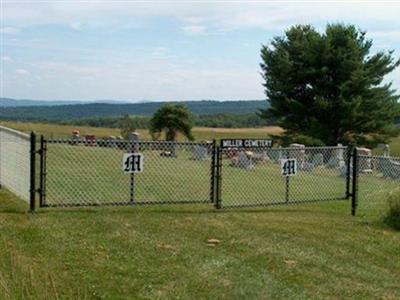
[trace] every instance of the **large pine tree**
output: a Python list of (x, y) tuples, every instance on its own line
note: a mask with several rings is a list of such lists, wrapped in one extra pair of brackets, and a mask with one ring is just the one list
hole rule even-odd
[(284, 36), (274, 38), (270, 45), (262, 47), (261, 53), (262, 61), (261, 65), (266, 93), (271, 107), (262, 113), (266, 118), (274, 118), (286, 131), (287, 135), (293, 138), (306, 137), (315, 143), (332, 145), (340, 142), (344, 143), (355, 142), (361, 144), (373, 143), (385, 141), (395, 133), (394, 119), (399, 115), (399, 97), (389, 83), (383, 83), (383, 78), (400, 64), (400, 60), (394, 59), (392, 51), (371, 54), (372, 41), (366, 38), (366, 34), (352, 26), (340, 24), (327, 25), (325, 33), (320, 33), (311, 26), (295, 26), (286, 31)]

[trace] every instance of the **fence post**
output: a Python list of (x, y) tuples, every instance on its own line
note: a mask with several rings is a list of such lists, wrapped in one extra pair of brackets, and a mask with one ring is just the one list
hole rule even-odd
[(212, 144), (212, 148), (211, 167), (211, 181), (210, 198), (210, 202), (213, 203), (214, 203), (215, 199), (215, 190), (216, 172), (216, 141), (217, 140), (213, 139)]
[(221, 148), (218, 146), (216, 146), (216, 150), (217, 156), (216, 155), (217, 160), (216, 165), (217, 163), (216, 174), (216, 194), (215, 205), (216, 209), (220, 209), (221, 207), (221, 182), (222, 178), (221, 174), (222, 170), (222, 155)]
[(46, 169), (45, 161), (46, 159), (46, 143), (44, 139), (43, 135), (41, 135), (40, 140), (40, 151), (39, 149), (40, 157), (40, 178), (39, 176), (40, 182), (40, 190), (39, 188), (40, 197), (39, 204), (42, 208), (45, 204), (45, 189)]
[[(290, 192), (290, 176), (287, 175), (285, 179), (286, 180), (285, 197), (285, 202), (289, 202)], [(290, 159), (290, 154), (288, 149), (286, 157), (288, 159)]]
[(351, 194), (350, 190), (351, 174), (351, 170), (352, 154), (353, 148), (349, 146), (347, 148), (347, 159), (346, 164), (347, 168), (346, 175), (346, 199), (350, 199)]
[(35, 204), (36, 186), (35, 182), (36, 168), (36, 136), (34, 132), (31, 132), (30, 137), (30, 211), (33, 212), (35, 211)]
[[(135, 202), (135, 175), (136, 174), (132, 173), (130, 175), (130, 200), (131, 204), (134, 204)], [(136, 140), (131, 140), (131, 153), (135, 153), (138, 152), (139, 144)]]
[(352, 216), (355, 216), (358, 204), (358, 154), (357, 147), (355, 147), (353, 151), (353, 162), (352, 187), (352, 191), (351, 195), (352, 197), (351, 208), (351, 212)]

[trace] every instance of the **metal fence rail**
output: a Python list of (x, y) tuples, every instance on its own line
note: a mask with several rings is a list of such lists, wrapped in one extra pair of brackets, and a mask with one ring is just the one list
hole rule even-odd
[[(221, 199), (218, 199), (218, 206), (224, 208), (239, 207), (266, 206), (270, 205), (302, 203), (345, 199), (349, 199), (349, 185), (348, 166), (349, 156), (347, 147), (316, 147), (294, 148), (267, 148), (260, 147), (252, 149), (247, 148), (221, 149), (220, 162), (222, 179), (220, 184), (221, 192)], [(293, 176), (282, 175), (282, 162), (288, 159), (295, 159), (297, 164), (297, 173)]]
[(0, 186), (3, 186), (17, 195), (25, 201), (29, 201), (30, 197), (30, 151), (30, 135), (5, 127), (0, 126)]

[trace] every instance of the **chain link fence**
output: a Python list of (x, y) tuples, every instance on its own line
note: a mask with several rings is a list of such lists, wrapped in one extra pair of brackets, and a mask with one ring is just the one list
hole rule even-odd
[[(352, 214), (356, 212), (357, 204), (361, 214), (372, 211), (378, 214), (386, 208), (384, 200), (389, 192), (400, 186), (400, 157), (365, 155), (365, 150), (351, 151), (346, 147), (309, 147), (299, 146), (288, 148), (254, 147), (231, 147), (217, 146), (215, 141), (202, 143), (154, 141), (94, 140), (77, 139), (61, 140), (39, 138), (0, 126), (0, 184), (31, 204), (31, 210), (35, 209), (38, 194), (40, 207), (165, 204), (204, 203), (220, 208), (248, 207), (352, 199)], [(125, 161), (125, 157), (141, 159), (139, 172), (127, 172), (127, 166), (133, 166), (134, 161)]]
[(400, 187), (400, 157), (376, 155), (367, 155), (357, 154), (357, 178), (358, 194), (359, 201), (358, 210), (361, 214), (370, 213), (377, 215), (381, 215), (383, 211), (387, 209), (385, 200), (390, 192)]
[(29, 202), (30, 196), (30, 136), (26, 134), (6, 127), (0, 126), (0, 185), (6, 188), (24, 200)]
[[(47, 140), (46, 145), (46, 194), (44, 206), (126, 205), (174, 203), (208, 203), (212, 200), (210, 196), (212, 164), (212, 144), (206, 143), (150, 142), (141, 141), (135, 142), (116, 140), (99, 140), (95, 141), (73, 140)], [(125, 153), (139, 153), (143, 155), (143, 172), (135, 174), (126, 174), (123, 169), (123, 158)]]
[[(260, 206), (301, 203), (345, 199), (349, 197), (348, 163), (349, 159), (347, 147), (310, 147), (288, 148), (261, 148), (247, 148), (221, 149), (220, 161), (221, 169), (221, 197), (219, 206), (223, 208)], [(284, 162), (295, 161), (295, 173), (289, 175), (284, 173)]]

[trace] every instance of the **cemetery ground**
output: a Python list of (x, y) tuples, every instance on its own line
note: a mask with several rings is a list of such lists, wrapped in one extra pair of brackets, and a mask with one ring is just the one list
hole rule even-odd
[[(27, 213), (28, 205), (5, 190), (0, 190), (0, 299), (56, 299), (71, 298), (88, 299), (155, 298), (186, 299), (203, 298), (207, 299), (324, 298), (375, 298), (396, 299), (400, 297), (398, 282), (400, 275), (400, 234), (385, 225), (382, 221), (388, 189), (383, 188), (381, 179), (366, 177), (360, 181), (360, 201), (357, 217), (350, 217), (350, 201), (342, 201), (264, 208), (215, 211), (210, 203), (179, 206), (165, 206), (50, 209), (40, 210), (33, 214)], [(39, 133), (69, 136), (72, 127), (41, 124), (31, 124), (27, 131), (34, 129)], [(207, 196), (208, 191), (196, 191), (196, 182), (210, 179), (199, 175), (210, 169), (201, 166), (194, 176), (193, 185), (182, 190), (181, 198), (187, 193)], [(52, 169), (76, 180), (73, 185), (79, 189), (88, 188), (77, 183), (82, 170), (73, 170), (67, 163), (59, 164), (60, 169)], [(84, 161), (90, 147), (68, 146), (68, 154)], [(250, 178), (246, 175), (248, 171), (241, 170), (241, 186), (235, 186), (237, 190), (245, 189), (254, 184), (254, 175)], [(117, 135), (116, 130), (86, 128), (97, 135)], [(344, 179), (337, 176), (319, 176), (332, 184), (339, 180), (344, 186)], [(105, 200), (111, 196), (106, 185), (97, 198)], [(210, 139), (210, 132), (198, 130), (195, 138)], [(246, 137), (260, 137), (260, 133), (249, 129)], [(199, 164), (186, 157), (182, 157), (181, 164)], [(115, 149), (98, 149), (100, 162), (101, 156)], [(58, 188), (55, 184), (54, 196), (64, 183), (61, 175)], [(158, 163), (171, 164), (171, 158), (158, 159)], [(243, 137), (246, 132), (233, 132), (231, 137)], [(171, 175), (180, 176), (184, 175), (171, 167)], [(63, 152), (54, 145), (52, 156)], [(326, 183), (320, 185), (322, 189), (332, 187)], [(7, 125), (19, 129), (24, 125)], [(270, 168), (271, 175), (278, 171)], [(162, 176), (156, 173), (153, 169), (153, 176)], [(145, 189), (138, 194), (146, 195)], [(209, 239), (217, 239), (210, 244)], [(343, 195), (344, 189), (337, 192)], [(260, 174), (260, 180), (266, 177)], [(223, 132), (225, 138), (229, 133)]]

